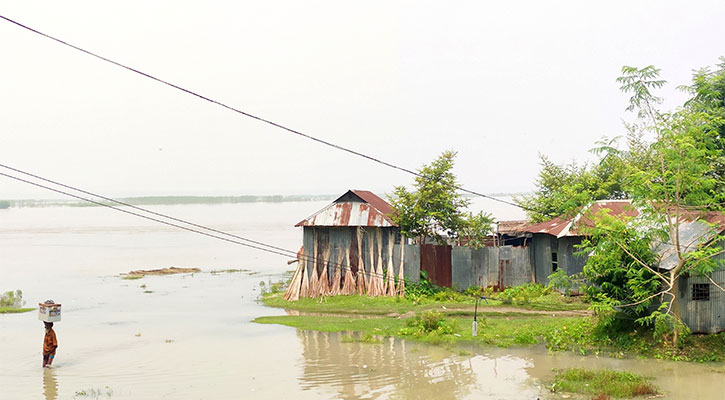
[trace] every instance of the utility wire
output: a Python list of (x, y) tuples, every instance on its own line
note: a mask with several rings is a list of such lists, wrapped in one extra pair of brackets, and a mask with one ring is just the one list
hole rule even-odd
[[(242, 115), (273, 126), (305, 138), (333, 148), (380, 164), (395, 169), (399, 170), (418, 177), (423, 177), (420, 173), (362, 153), (358, 151), (324, 140), (261, 117), (257, 116), (180, 86), (137, 69), (97, 54), (50, 35), (37, 30), (0, 14), (0, 18), (29, 31), (76, 50), (101, 60), (145, 77), (183, 92), (219, 106)], [(454, 186), (460, 191), (492, 200), (519, 208), (524, 210), (538, 213), (538, 211), (522, 206), (518, 204), (461, 187), (462, 186)]]
[[(174, 223), (121, 208), (99, 201), (78, 195), (59, 189), (1, 172), (0, 175), (12, 179), (74, 198), (131, 215), (216, 239), (287, 257), (296, 257), (303, 261), (316, 261), (328, 266), (339, 266), (341, 270), (355, 272), (350, 265), (319, 257), (309, 256), (302, 254), (298, 255), (297, 252), (232, 234), (153, 211), (136, 206), (55, 181), (24, 171), (6, 165), (0, 164), (1, 167), (78, 192), (154, 215), (192, 226), (210, 231), (215, 233), (205, 232)], [(386, 277), (373, 271), (365, 271), (364, 275), (374, 277)], [(224, 237), (218, 235), (224, 235), (232, 238)]]

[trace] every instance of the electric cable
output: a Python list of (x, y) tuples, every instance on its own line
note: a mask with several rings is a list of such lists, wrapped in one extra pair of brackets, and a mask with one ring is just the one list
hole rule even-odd
[[(154, 215), (213, 232), (213, 234), (145, 215), (124, 209), (92, 199), (15, 176), (0, 172), (0, 176), (4, 176), (8, 178), (58, 193), (87, 202), (152, 221), (209, 237), (240, 245), (286, 257), (294, 257), (306, 261), (316, 261), (328, 266), (340, 267), (343, 271), (349, 270), (356, 273), (350, 265), (319, 257), (310, 256), (276, 246), (257, 241), (174, 217), (149, 210), (104, 196), (55, 181), (15, 168), (0, 163), (0, 167), (20, 173), (75, 191)], [(372, 271), (365, 271), (366, 276), (384, 277), (385, 275), (378, 274)], [(223, 237), (218, 235), (224, 235), (232, 238)]]
[[(316, 137), (291, 128), (276, 122), (258, 116), (234, 107), (196, 92), (150, 74), (105, 57), (30, 27), (0, 14), (0, 18), (24, 29), (91, 56), (101, 60), (178, 90), (231, 111), (270, 125), (321, 144), (368, 160), (421, 178), (423, 175), (418, 172), (391, 163), (349, 148)], [(460, 191), (485, 198), (522, 209), (526, 211), (539, 212), (521, 205), (471, 190), (458, 185), (454, 187)]]

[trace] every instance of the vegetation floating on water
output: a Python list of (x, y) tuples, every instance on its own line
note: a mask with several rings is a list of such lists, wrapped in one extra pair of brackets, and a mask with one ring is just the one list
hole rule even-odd
[(34, 310), (36, 308), (25, 308), (21, 307), (26, 303), (22, 298), (22, 290), (16, 290), (15, 292), (11, 291), (6, 292), (0, 296), (0, 314), (18, 313), (22, 313)]
[(593, 395), (597, 395), (600, 400), (612, 396), (619, 398), (630, 398), (640, 396), (649, 396), (659, 394), (659, 389), (650, 382), (650, 378), (626, 371), (616, 371), (608, 369), (598, 370), (591, 370), (575, 368), (560, 370), (555, 370), (556, 374), (554, 382), (550, 388), (552, 392), (566, 392)]

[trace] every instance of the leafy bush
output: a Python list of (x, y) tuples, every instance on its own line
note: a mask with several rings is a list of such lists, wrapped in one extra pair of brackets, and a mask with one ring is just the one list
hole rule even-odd
[(22, 299), (22, 290), (16, 290), (15, 292), (9, 291), (3, 294), (0, 298), (0, 307), (7, 307), (20, 308), (26, 303)]
[(420, 278), (418, 282), (413, 282), (406, 279), (405, 282), (405, 297), (407, 298), (416, 299), (422, 297), (427, 297), (432, 296), (439, 292), (443, 291), (444, 289), (435, 285), (430, 281), (426, 272), (421, 270), (420, 274)]
[(570, 296), (572, 292), (571, 290), (574, 285), (576, 281), (580, 280), (580, 274), (569, 275), (562, 269), (560, 269), (548, 276), (549, 284), (548, 282), (547, 288), (552, 289), (557, 289), (564, 292), (568, 296)]
[(406, 323), (406, 327), (399, 330), (398, 334), (402, 336), (412, 336), (418, 338), (426, 336), (431, 337), (438, 336), (439, 340), (443, 335), (450, 335), (454, 333), (454, 327), (447, 322), (443, 317), (441, 313), (433, 311), (428, 311), (407, 320)]
[(500, 294), (497, 297), (507, 304), (519, 304), (517, 305), (529, 304), (531, 300), (545, 295), (549, 293), (549, 289), (541, 285), (528, 283), (523, 285), (507, 288)]

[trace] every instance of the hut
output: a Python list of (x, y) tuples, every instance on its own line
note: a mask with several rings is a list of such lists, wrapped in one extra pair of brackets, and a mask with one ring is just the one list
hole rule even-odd
[(584, 236), (580, 229), (582, 225), (591, 227), (593, 223), (591, 217), (603, 209), (609, 209), (609, 215), (616, 216), (635, 216), (639, 214), (631, 204), (631, 200), (599, 200), (583, 208), (576, 214), (568, 216), (560, 216), (546, 221), (519, 229), (531, 235), (530, 246), (532, 266), (534, 270), (534, 282), (544, 285), (548, 285), (548, 276), (557, 271), (562, 270), (571, 275), (582, 272), (587, 257), (575, 254), (578, 251), (575, 246), (581, 243)]
[[(678, 294), (681, 319), (694, 333), (713, 333), (725, 331), (725, 253), (725, 242), (722, 238), (725, 233), (725, 213), (719, 212), (696, 213), (684, 211), (679, 222), (680, 253), (687, 253), (693, 251), (700, 246), (715, 240), (720, 253), (714, 257), (719, 264), (719, 268), (714, 271), (710, 277), (687, 274), (678, 279)], [(591, 204), (572, 216), (562, 216), (537, 224), (526, 227), (524, 231), (532, 235), (530, 248), (532, 266), (534, 270), (535, 282), (546, 285), (550, 274), (561, 269), (570, 275), (582, 272), (588, 256), (575, 254), (578, 250), (574, 247), (584, 239), (583, 226), (594, 226), (591, 216), (603, 209), (609, 209), (609, 215), (635, 217), (640, 214), (632, 205), (630, 200), (601, 200)], [(659, 257), (658, 269), (663, 272), (671, 271), (678, 262), (675, 247), (670, 240), (657, 244), (654, 250)]]
[[(370, 191), (358, 190), (349, 190), (329, 205), (294, 225), (303, 228), (303, 247), (299, 257), (300, 289), (300, 296), (315, 297), (324, 295), (347, 294), (391, 295), (400, 294), (403, 279), (403, 257), (399, 254), (393, 255), (396, 249), (399, 253), (401, 240), (400, 230), (390, 217), (393, 212), (392, 206), (384, 200)], [(290, 288), (294, 292), (297, 284), (294, 279)], [(288, 297), (294, 298), (294, 293)]]

